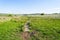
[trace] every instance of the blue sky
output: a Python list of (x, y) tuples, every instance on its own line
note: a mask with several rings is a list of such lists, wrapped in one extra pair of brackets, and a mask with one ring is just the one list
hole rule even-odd
[(60, 11), (60, 0), (0, 0), (0, 13), (11, 13), (20, 14), (18, 13), (22, 14), (23, 12), (23, 14), (28, 13), (26, 14), (31, 13), (43, 13), (41, 12), (46, 13), (55, 13), (55, 12), (59, 13)]

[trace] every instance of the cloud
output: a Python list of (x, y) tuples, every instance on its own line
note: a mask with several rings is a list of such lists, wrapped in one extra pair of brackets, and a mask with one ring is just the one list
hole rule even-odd
[(40, 10), (42, 11), (40, 12), (49, 13), (59, 13), (60, 12), (60, 8), (46, 8), (48, 9), (45, 8)]

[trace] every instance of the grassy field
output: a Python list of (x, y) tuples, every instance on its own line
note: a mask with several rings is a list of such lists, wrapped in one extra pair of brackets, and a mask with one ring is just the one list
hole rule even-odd
[[(54, 18), (48, 18), (34, 17), (30, 17), (22, 16), (18, 18), (10, 17), (12, 18), (8, 21), (2, 22), (0, 24), (0, 40), (22, 40), (21, 36), (22, 28), (27, 21), (30, 20), (30, 32), (34, 32), (35, 34), (31, 36), (31, 40), (60, 40), (60, 19), (54, 19), (56, 18), (52, 19)], [(29, 19), (28, 20), (28, 18), (29, 18)], [(3, 20), (2, 19), (2, 21), (3, 21)]]
[(56, 19), (48, 18), (47, 19), (38, 17), (32, 17), (31, 19), (31, 23), (30, 24), (31, 30), (35, 30), (37, 32), (35, 36), (38, 38), (36, 39), (43, 40), (60, 40), (60, 19)]
[[(24, 24), (27, 20), (26, 17), (24, 20), (22, 17), (18, 19), (12, 17), (12, 19), (8, 21), (2, 22), (1, 21), (0, 28), (0, 40), (21, 40), (20, 33), (22, 32), (22, 28)], [(20, 19), (20, 20), (19, 21), (19, 19)]]

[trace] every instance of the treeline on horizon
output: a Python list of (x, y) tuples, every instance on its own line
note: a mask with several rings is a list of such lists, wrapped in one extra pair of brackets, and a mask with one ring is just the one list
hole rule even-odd
[(51, 14), (47, 13), (49, 14), (45, 13), (33, 13), (29, 14), (31, 13), (27, 14), (20, 14), (16, 13), (18, 14), (15, 14), (11, 13), (13, 14), (9, 13), (0, 13), (0, 16), (13, 16), (11, 15), (15, 16), (24, 15), (24, 16), (29, 15), (55, 15), (60, 14), (60, 13), (49, 13)]

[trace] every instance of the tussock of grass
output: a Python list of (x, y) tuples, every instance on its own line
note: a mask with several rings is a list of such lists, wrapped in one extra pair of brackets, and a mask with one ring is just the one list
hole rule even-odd
[[(20, 37), (21, 34), (20, 33), (22, 32), (22, 28), (24, 24), (26, 21), (27, 20), (22, 20), (14, 19), (9, 20), (11, 21), (7, 21), (0, 24), (0, 40), (21, 40), (21, 35)], [(17, 22), (17, 20), (18, 20), (18, 21)]]
[[(44, 19), (44, 18), (31, 18), (31, 23), (30, 23), (31, 30), (36, 30), (38, 32), (42, 33), (43, 36), (43, 38), (41, 36), (38, 36), (38, 38), (41, 38), (41, 40), (60, 40), (60, 32), (59, 31), (60, 31), (60, 25), (59, 25), (60, 24), (60, 19), (52, 19), (52, 18), (47, 18), (47, 19)], [(47, 37), (47, 38), (46, 38)], [(40, 40), (40, 39), (39, 40)]]

